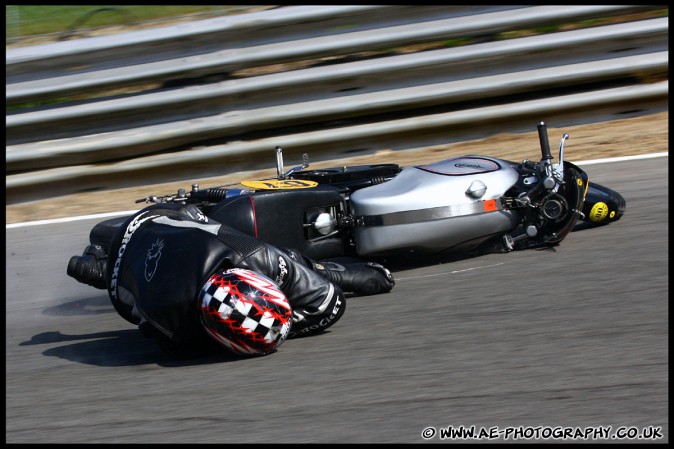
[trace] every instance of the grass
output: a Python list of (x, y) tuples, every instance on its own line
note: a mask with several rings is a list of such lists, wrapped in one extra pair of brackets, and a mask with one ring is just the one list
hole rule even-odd
[(63, 33), (65, 35), (86, 29), (93, 29), (114, 26), (121, 26), (144, 23), (182, 16), (201, 14), (219, 14), (234, 10), (240, 7), (221, 5), (190, 6), (180, 5), (163, 5), (159, 6), (145, 5), (75, 5), (71, 6), (33, 5), (27, 6), (15, 5), (6, 7), (6, 42), (28, 37)]

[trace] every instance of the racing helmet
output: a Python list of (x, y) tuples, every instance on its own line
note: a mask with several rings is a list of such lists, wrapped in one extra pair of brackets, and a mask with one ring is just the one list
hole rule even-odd
[(287, 299), (275, 283), (265, 276), (249, 270), (236, 268), (220, 271), (210, 276), (208, 280), (199, 293), (198, 302), (201, 321), (208, 335), (220, 345), (231, 352), (241, 355), (263, 355), (274, 351), (284, 342), (288, 335), (292, 324), (292, 311)]

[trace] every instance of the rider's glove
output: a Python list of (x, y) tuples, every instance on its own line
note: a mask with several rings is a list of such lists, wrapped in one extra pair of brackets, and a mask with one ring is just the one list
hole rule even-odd
[(346, 292), (352, 292), (363, 295), (370, 295), (390, 292), (395, 284), (393, 276), (389, 270), (380, 264), (372, 262), (341, 263), (331, 262), (314, 262), (313, 264), (315, 271), (322, 275)]
[(107, 257), (104, 251), (100, 245), (88, 245), (82, 256), (73, 256), (70, 260), (67, 269), (67, 274), (80, 282), (94, 287), (98, 289), (107, 289), (106, 279)]

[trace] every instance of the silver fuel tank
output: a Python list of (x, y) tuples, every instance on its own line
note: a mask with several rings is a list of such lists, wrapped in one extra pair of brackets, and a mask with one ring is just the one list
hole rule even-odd
[(405, 250), (436, 253), (470, 241), (477, 241), (495, 234), (507, 232), (516, 226), (518, 218), (510, 211), (504, 211), (499, 198), (518, 181), (518, 172), (503, 160), (482, 156), (460, 156), (431, 164), (404, 168), (394, 179), (385, 183), (357, 190), (350, 197), (352, 211), (357, 223), (354, 234), (358, 255), (378, 255)]

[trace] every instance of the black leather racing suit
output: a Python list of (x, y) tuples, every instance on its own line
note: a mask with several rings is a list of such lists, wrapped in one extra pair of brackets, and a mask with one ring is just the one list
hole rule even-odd
[(205, 217), (197, 207), (174, 204), (157, 204), (141, 210), (121, 226), (108, 255), (106, 276), (109, 295), (116, 310), (127, 320), (139, 325), (144, 335), (157, 339), (159, 344), (177, 355), (199, 353), (201, 348), (212, 345), (201, 324), (196, 303), (199, 292), (209, 276), (218, 270), (236, 267), (248, 269), (262, 274), (274, 280), (286, 296), (293, 310), (293, 324), (289, 338), (319, 332), (333, 325), (344, 313), (346, 302), (341, 289), (316, 271), (312, 263), (290, 250), (284, 250), (262, 242), (228, 226)]

